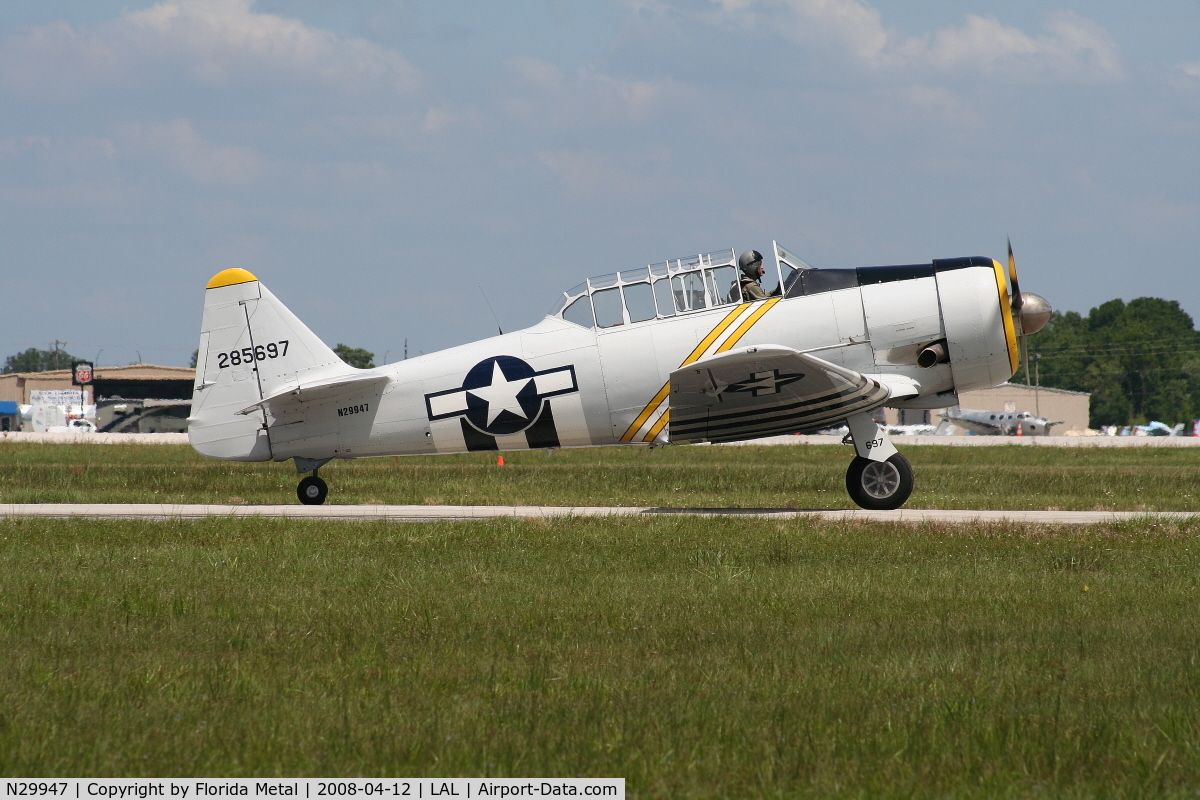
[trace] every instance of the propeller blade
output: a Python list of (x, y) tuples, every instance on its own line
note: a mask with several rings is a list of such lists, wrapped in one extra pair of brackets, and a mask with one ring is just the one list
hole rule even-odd
[(1019, 313), (1023, 305), (1023, 301), (1019, 287), (1017, 271), (1010, 237), (1008, 240), (1008, 274), (1010, 286), (1012, 308), (1014, 312)]

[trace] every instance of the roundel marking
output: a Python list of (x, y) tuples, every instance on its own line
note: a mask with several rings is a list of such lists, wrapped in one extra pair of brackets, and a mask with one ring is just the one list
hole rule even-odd
[(506, 355), (488, 357), (474, 365), (465, 375), (460, 387), (425, 395), (430, 421), (461, 416), (476, 430), (492, 436), (499, 436), (517, 433), (533, 426), (541, 415), (546, 398), (578, 391), (573, 365), (538, 371), (522, 359)]
[(527, 362), (513, 356), (497, 356), (480, 362), (469, 371), (462, 383), (467, 395), (466, 419), (477, 429), (491, 435), (503, 435), (516, 433), (533, 424), (541, 408), (543, 398), (537, 394), (533, 379), (535, 372)]

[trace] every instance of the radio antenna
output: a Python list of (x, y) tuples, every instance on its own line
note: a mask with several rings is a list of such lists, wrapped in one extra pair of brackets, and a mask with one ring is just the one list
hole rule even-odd
[(480, 291), (497, 325), (498, 332), (503, 336), (503, 333), (497, 317), (481, 285), (478, 285)]

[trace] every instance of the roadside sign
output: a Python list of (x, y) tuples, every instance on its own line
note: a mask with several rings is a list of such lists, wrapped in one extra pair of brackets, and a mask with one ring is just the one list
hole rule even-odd
[(64, 389), (52, 390), (37, 389), (29, 391), (30, 405), (63, 406), (80, 406), (84, 401), (84, 391), (77, 389), (68, 390)]
[(72, 364), (72, 381), (73, 385), (90, 385), (93, 381), (93, 365), (91, 362), (79, 361)]

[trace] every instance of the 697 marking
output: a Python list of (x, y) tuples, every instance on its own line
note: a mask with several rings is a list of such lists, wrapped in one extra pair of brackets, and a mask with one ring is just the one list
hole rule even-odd
[(871, 440), (868, 440), (865, 444), (867, 450), (870, 450), (876, 447), (882, 446), (884, 440), (883, 437)]
[(288, 348), (289, 340), (282, 340), (253, 347), (247, 347), (217, 354), (218, 368), (223, 368), (245, 364), (251, 364), (256, 362), (285, 356)]

